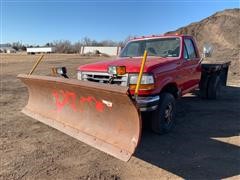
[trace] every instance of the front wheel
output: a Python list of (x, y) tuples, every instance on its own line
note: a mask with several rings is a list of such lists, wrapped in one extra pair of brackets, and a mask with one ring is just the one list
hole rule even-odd
[(155, 133), (162, 134), (168, 133), (172, 128), (174, 124), (175, 114), (175, 99), (173, 95), (169, 93), (163, 93), (160, 95), (160, 99), (157, 110), (156, 109), (153, 113), (152, 120), (152, 126), (151, 124), (152, 129)]

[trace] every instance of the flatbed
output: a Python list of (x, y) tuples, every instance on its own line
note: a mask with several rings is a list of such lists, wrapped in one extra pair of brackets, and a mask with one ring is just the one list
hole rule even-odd
[(201, 63), (202, 71), (200, 83), (200, 93), (201, 97), (211, 99), (215, 99), (220, 95), (221, 91), (221, 86), (226, 86), (227, 82), (228, 70), (231, 63), (231, 61), (205, 61)]

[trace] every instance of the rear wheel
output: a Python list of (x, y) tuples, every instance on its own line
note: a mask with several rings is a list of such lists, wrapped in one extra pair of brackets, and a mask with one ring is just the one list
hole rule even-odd
[(160, 102), (159, 102), (157, 110), (153, 112), (152, 121), (151, 127), (154, 132), (160, 134), (168, 133), (172, 128), (174, 123), (175, 115), (175, 99), (173, 95), (169, 93), (162, 93), (160, 96)]
[(220, 97), (221, 87), (222, 86), (220, 76), (216, 75), (213, 75), (210, 79), (208, 85), (208, 99), (216, 99)]
[(207, 90), (208, 86), (208, 82), (209, 80), (208, 75), (202, 74), (200, 83), (199, 84), (199, 89), (200, 89), (199, 93), (201, 98), (203, 99), (207, 99), (207, 97), (208, 91), (207, 93), (208, 89)]

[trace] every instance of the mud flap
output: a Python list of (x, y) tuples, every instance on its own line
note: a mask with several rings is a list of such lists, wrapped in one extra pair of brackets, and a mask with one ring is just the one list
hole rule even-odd
[(30, 75), (18, 75), (18, 78), (25, 83), (28, 89), (29, 95), (28, 103), (22, 112), (27, 115), (75, 138), (85, 143), (109, 154), (124, 161), (128, 161), (134, 152), (140, 139), (141, 131), (141, 117), (136, 107), (128, 95), (128, 88), (119, 86), (95, 83), (55, 77)]

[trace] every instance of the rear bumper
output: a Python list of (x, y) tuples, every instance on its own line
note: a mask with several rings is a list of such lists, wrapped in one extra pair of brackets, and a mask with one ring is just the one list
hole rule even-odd
[(152, 111), (157, 109), (159, 100), (160, 100), (160, 98), (157, 94), (157, 96), (153, 96), (141, 97), (137, 97), (136, 102), (138, 107), (141, 112)]

